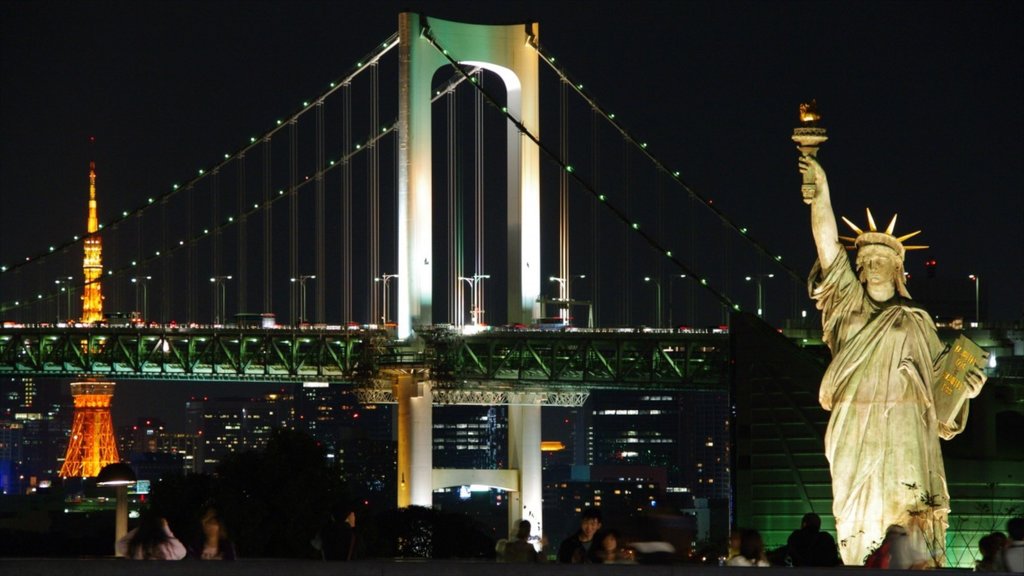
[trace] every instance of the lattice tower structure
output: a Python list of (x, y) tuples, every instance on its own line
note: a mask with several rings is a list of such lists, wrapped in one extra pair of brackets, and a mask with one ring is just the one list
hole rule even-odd
[(97, 212), (95, 163), (90, 161), (88, 215), (87, 228), (88, 237), (84, 240), (84, 257), (83, 261), (84, 285), (82, 300), (82, 312), (81, 321), (86, 324), (103, 320), (103, 299), (100, 280), (102, 273), (102, 242), (98, 232), (99, 228)]
[(82, 477), (95, 477), (105, 465), (120, 462), (110, 410), (111, 402), (115, 386), (113, 382), (79, 382), (70, 384), (74, 402), (73, 425), (66, 455), (59, 474), (61, 478)]

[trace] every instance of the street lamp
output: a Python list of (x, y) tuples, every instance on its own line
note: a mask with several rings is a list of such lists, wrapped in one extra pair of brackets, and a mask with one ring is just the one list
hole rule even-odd
[[(591, 300), (585, 301), (588, 309), (588, 315), (587, 328), (594, 328), (594, 297), (593, 290), (591, 290), (590, 299)], [(587, 274), (577, 274), (573, 275), (570, 275), (570, 278), (583, 279), (587, 278)], [(566, 296), (569, 297), (570, 290), (567, 288), (567, 292)], [(583, 304), (584, 302), (579, 303)]]
[[(225, 316), (226, 323), (226, 288), (224, 285), (225, 281), (233, 279), (232, 275), (212, 276), (209, 281), (213, 284), (214, 295), (214, 324), (221, 324), (221, 313)], [(219, 310), (218, 308), (219, 301)]]
[(386, 327), (387, 323), (388, 303), (388, 292), (387, 288), (389, 280), (393, 278), (397, 278), (399, 274), (383, 274), (381, 277), (375, 278), (375, 282), (382, 282), (382, 299), (383, 307), (382, 322)]
[(128, 509), (127, 492), (129, 486), (136, 483), (137, 478), (131, 467), (125, 463), (113, 463), (105, 466), (101, 469), (97, 477), (97, 486), (108, 486), (116, 488), (115, 535), (114, 542), (116, 555), (116, 543), (127, 534)]
[(684, 279), (688, 276), (685, 274), (673, 274), (669, 276), (668, 310), (668, 318), (669, 328), (675, 328), (674, 315), (674, 291), (673, 286), (674, 280), (678, 278)]
[[(135, 309), (141, 311), (143, 320), (148, 322), (148, 281), (153, 278), (150, 276), (143, 276), (141, 277), (135, 277), (131, 278), (131, 282), (136, 285), (135, 296)], [(142, 308), (139, 307), (139, 291), (138, 289), (141, 284), (142, 290)]]
[(974, 282), (975, 286), (975, 322), (979, 328), (981, 326), (980, 319), (980, 276), (972, 274), (967, 277)]
[[(59, 286), (59, 292), (66, 292), (67, 296), (67, 310), (66, 312), (67, 316), (66, 320), (70, 320), (72, 315), (71, 309), (72, 295), (71, 276), (68, 276), (64, 279), (59, 279), (55, 280), (55, 284)], [(57, 306), (56, 315), (58, 324), (61, 320), (60, 313), (60, 300), (59, 296), (56, 300)]]
[(292, 282), (299, 282), (300, 288), (300, 312), (299, 325), (306, 321), (306, 289), (305, 285), (307, 280), (316, 279), (316, 275), (301, 275), (296, 278), (294, 277), (289, 280)]
[(645, 276), (643, 281), (654, 283), (656, 290), (656, 311), (655, 328), (661, 328), (661, 297), (661, 286), (660, 281), (649, 276)]
[(757, 314), (759, 317), (763, 317), (764, 307), (764, 295), (763, 280), (766, 278), (773, 278), (775, 274), (769, 273), (767, 274), (757, 274), (745, 277), (745, 281), (755, 281), (757, 289)]
[(471, 294), (470, 303), (471, 321), (474, 326), (479, 325), (482, 321), (483, 311), (479, 305), (477, 290), (477, 285), (483, 280), (491, 277), (487, 274), (475, 274), (471, 277), (459, 277), (459, 280), (465, 282), (470, 286)]
[(568, 324), (568, 318), (569, 314), (568, 305), (569, 298), (568, 289), (568, 280), (565, 278), (550, 276), (548, 281), (559, 282), (559, 295), (558, 300), (564, 301), (566, 303), (565, 307), (559, 309), (559, 316), (565, 324)]

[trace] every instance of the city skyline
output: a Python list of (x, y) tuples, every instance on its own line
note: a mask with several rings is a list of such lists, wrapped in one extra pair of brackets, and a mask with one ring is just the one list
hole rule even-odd
[[(736, 3), (729, 9), (703, 4), (634, 3), (617, 26), (569, 4), (499, 3), (491, 7), (427, 2), (410, 7), (438, 17), (470, 21), (539, 21), (542, 44), (590, 87), (601, 103), (617, 111), (633, 132), (650, 137), (652, 148), (683, 167), (683, 177), (799, 269), (809, 268), (812, 246), (797, 192), (796, 154), (788, 140), (798, 101), (817, 96), (832, 138), (821, 153), (841, 212), (859, 222), (865, 203), (881, 214), (899, 213), (901, 225), (924, 229), (923, 241), (933, 248), (908, 262), (909, 272), (923, 275), (923, 262), (936, 259), (943, 279), (981, 276), (992, 322), (1020, 319), (1022, 286), (1020, 254), (1006, 256), (997, 247), (1023, 244), (1021, 195), (1011, 189), (1022, 173), (1019, 138), (1002, 138), (1020, 131), (1020, 77), (1009, 72), (1020, 65), (1020, 6), (952, 3), (933, 10), (885, 3), (853, 15), (836, 5)], [(8, 175), (0, 235), (0, 260), (7, 262), (83, 226), (84, 166), (97, 155), (102, 213), (139, 203), (139, 190), (157, 190), (236, 145), (327, 83), (395, 27), (399, 7), (385, 3), (361, 16), (367, 24), (345, 34), (308, 34), (304, 44), (281, 40), (290, 28), (318, 28), (337, 13), (327, 3), (293, 7), (270, 2), (253, 11), (204, 6), (187, 9), (161, 4), (162, 19), (142, 18), (139, 27), (128, 23), (136, 14), (89, 10), (78, 19), (74, 4), (49, 3), (50, 11), (23, 4), (4, 6), (4, 150)], [(26, 51), (33, 30), (59, 30), (53, 41)], [(69, 107), (54, 106), (64, 82), (80, 87)], [(989, 123), (971, 121), (999, 110), (1001, 129), (992, 134)], [(977, 210), (947, 209), (965, 196), (972, 198)], [(883, 48), (890, 58), (877, 62), (863, 45)], [(32, 205), (50, 197), (45, 214)], [(185, 48), (167, 50), (181, 34)], [(88, 149), (89, 135), (97, 135), (96, 148)], [(601, 3), (609, 11), (623, 4)]]

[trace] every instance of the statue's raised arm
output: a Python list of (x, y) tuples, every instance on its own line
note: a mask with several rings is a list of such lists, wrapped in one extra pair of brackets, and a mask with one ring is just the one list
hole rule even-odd
[(835, 216), (831, 204), (830, 191), (825, 171), (813, 156), (805, 155), (799, 159), (800, 172), (805, 174), (812, 173), (816, 190), (812, 198), (805, 198), (811, 205), (811, 227), (817, 250), (818, 258), (823, 269), (830, 266), (843, 248), (839, 242), (838, 230)]

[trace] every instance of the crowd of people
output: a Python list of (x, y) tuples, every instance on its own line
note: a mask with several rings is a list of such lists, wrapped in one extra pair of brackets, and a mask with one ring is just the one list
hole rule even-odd
[[(235, 560), (237, 551), (216, 508), (208, 505), (199, 517), (200, 536), (188, 545), (183, 544), (172, 532), (165, 518), (151, 511), (143, 512), (137, 525), (116, 543), (115, 550), (117, 556), (140, 560)], [(759, 531), (755, 529), (734, 529), (730, 538), (728, 555), (721, 560), (723, 565), (736, 567), (765, 567), (775, 565), (802, 567), (834, 567), (843, 565), (836, 542), (830, 533), (821, 530), (821, 519), (816, 513), (803, 515), (800, 528), (792, 532), (784, 547), (769, 553)], [(669, 542), (656, 538), (625, 542), (617, 530), (604, 526), (601, 509), (589, 506), (581, 512), (579, 529), (561, 542), (553, 559), (562, 564), (663, 564), (678, 560), (675, 547)], [(975, 571), (1024, 573), (1024, 517), (1016, 517), (1007, 522), (1008, 535), (996, 531), (981, 538), (978, 544), (981, 557), (976, 564)], [(341, 505), (332, 510), (328, 520), (311, 543), (324, 560), (352, 561), (363, 557), (362, 546), (355, 529), (356, 521), (354, 507)], [(936, 566), (925, 548), (914, 542), (913, 535), (905, 526), (891, 525), (883, 540), (864, 561), (866, 567), (878, 569), (926, 569)], [(496, 548), (498, 561), (513, 563), (534, 563), (546, 561), (541, 552), (547, 542), (531, 536), (532, 523), (521, 519), (508, 539), (500, 540)]]

